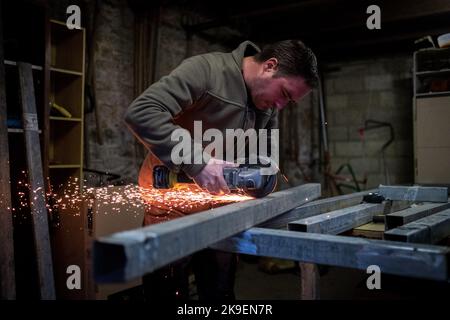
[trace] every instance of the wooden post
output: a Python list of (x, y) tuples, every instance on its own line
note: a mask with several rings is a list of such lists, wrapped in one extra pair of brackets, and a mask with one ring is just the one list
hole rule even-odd
[[(11, 203), (10, 175), (9, 156), (8, 131), (7, 126), (7, 112), (5, 86), (4, 56), (3, 51), (3, 25), (0, 21), (0, 299), (15, 299), (16, 295), (15, 282), (14, 248)], [(0, 3), (0, 17), (2, 16), (1, 1)]]
[(18, 63), (20, 90), (23, 126), (25, 138), (28, 172), (30, 188), (30, 205), (33, 224), (33, 228), (37, 263), (38, 269), (38, 276), (41, 299), (47, 300), (56, 298), (55, 293), (53, 269), (49, 232), (48, 220), (45, 196), (45, 189), (42, 166), (38, 124), (33, 83), (32, 69), (30, 64), (26, 63)]
[(317, 264), (309, 263), (304, 263), (300, 262), (299, 264), (301, 280), (301, 300), (316, 300), (320, 299), (320, 276)]

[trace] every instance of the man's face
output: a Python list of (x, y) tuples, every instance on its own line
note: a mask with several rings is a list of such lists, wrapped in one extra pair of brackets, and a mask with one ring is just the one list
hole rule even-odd
[[(262, 65), (261, 71), (249, 85), (251, 95), (253, 102), (258, 109), (265, 110), (275, 107), (279, 110), (281, 110), (291, 102), (297, 102), (311, 91), (311, 87), (307, 84), (305, 82), (304, 78), (300, 76), (296, 77), (286, 76), (275, 76), (277, 70), (276, 63), (271, 63), (271, 59), (270, 59)], [(273, 62), (277, 62), (275, 58)]]

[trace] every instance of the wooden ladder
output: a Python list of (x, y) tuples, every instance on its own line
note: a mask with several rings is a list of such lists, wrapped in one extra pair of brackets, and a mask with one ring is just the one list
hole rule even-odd
[(31, 64), (27, 63), (18, 62), (19, 80), (20, 94), (22, 110), (22, 120), (25, 139), (28, 174), (30, 189), (30, 204), (33, 227), (33, 231), (37, 261), (39, 286), (41, 299), (48, 300), (56, 298), (55, 293), (55, 289), (51, 248), (49, 234), (48, 216), (47, 212), (45, 190), (42, 165), (38, 123), (33, 83), (32, 68)]

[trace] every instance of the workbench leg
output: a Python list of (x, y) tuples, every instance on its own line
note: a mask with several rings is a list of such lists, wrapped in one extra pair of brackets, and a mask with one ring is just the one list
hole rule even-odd
[(304, 263), (300, 262), (299, 266), (301, 278), (301, 300), (316, 300), (320, 299), (320, 276), (317, 264), (308, 263)]

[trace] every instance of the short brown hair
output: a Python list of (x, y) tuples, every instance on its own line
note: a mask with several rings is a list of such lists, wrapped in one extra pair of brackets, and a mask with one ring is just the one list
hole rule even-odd
[(317, 86), (319, 77), (318, 74), (317, 61), (316, 57), (310, 48), (306, 46), (301, 40), (285, 40), (264, 46), (262, 50), (254, 56), (255, 60), (258, 62), (263, 62), (273, 57), (278, 60), (278, 70), (276, 76), (302, 76), (310, 87), (314, 87)]

